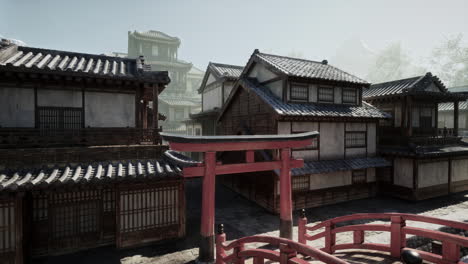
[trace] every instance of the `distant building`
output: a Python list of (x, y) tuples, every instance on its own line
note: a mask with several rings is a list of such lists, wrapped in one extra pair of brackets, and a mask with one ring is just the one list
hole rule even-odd
[(146, 59), (145, 63), (150, 64), (153, 70), (164, 71), (168, 71), (171, 82), (163, 93), (159, 96), (159, 111), (168, 118), (161, 124), (164, 131), (169, 132), (185, 133), (186, 129), (185, 125), (182, 121), (187, 120), (190, 113), (194, 113), (199, 111), (201, 101), (197, 89), (203, 77), (203, 72), (196, 68), (195, 69), (191, 63), (178, 59), (178, 49), (181, 43), (179, 38), (170, 36), (160, 31), (151, 30), (146, 32), (132, 31), (128, 31), (128, 57), (133, 58), (143, 55)]
[[(420, 76), (375, 84), (363, 92), (363, 100), (390, 114), (392, 118), (388, 120), (382, 120), (379, 125), (379, 153), (394, 164), (391, 169), (381, 171), (380, 177), (381, 192), (406, 199), (419, 200), (453, 193), (468, 190), (468, 144), (462, 142), (457, 135), (458, 120), (456, 117), (453, 131), (438, 127), (437, 108), (439, 103), (451, 103), (457, 105), (467, 99), (465, 95), (450, 92), (438, 78), (430, 73)], [(454, 116), (458, 116), (459, 111), (456, 106), (452, 111)]]
[[(440, 103), (438, 109), (439, 113), (438, 118), (438, 124), (439, 128), (446, 128), (449, 132), (453, 130), (454, 126), (454, 103)], [(459, 108), (458, 131), (458, 135), (465, 137), (468, 137), (468, 100), (459, 103)], [(449, 92), (468, 95), (468, 85), (462, 86), (448, 88)]]
[(221, 109), (229, 96), (234, 84), (238, 79), (243, 70), (243, 66), (239, 66), (210, 62), (205, 73), (201, 86), (199, 86), (198, 93), (202, 95), (202, 104), (201, 111), (190, 115), (191, 119), (186, 122), (188, 135), (217, 135), (217, 119)]

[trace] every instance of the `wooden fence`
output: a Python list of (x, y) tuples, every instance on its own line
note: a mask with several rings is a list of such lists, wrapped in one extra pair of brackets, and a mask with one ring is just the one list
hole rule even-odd
[[(364, 214), (355, 214), (333, 218), (313, 226), (307, 226), (307, 219), (304, 214), (298, 219), (298, 242), (305, 245), (309, 241), (325, 238), (325, 246), (322, 251), (332, 254), (337, 250), (346, 249), (366, 249), (390, 252), (392, 257), (400, 258), (401, 254), (404, 250), (410, 250), (418, 252), (424, 260), (435, 263), (460, 263), (460, 246), (468, 247), (468, 237), (465, 237), (444, 232), (415, 227), (406, 226), (406, 221), (413, 221), (441, 225), (464, 230), (468, 230), (468, 223), (464, 223), (455, 221), (440, 219), (432, 217), (411, 214), (393, 213), (368, 213)], [(409, 248), (406, 247), (406, 235), (414, 235), (429, 238), (435, 240), (442, 241), (442, 255)], [(390, 244), (372, 243), (365, 243), (365, 231), (381, 231), (390, 232)], [(390, 224), (359, 224), (336, 227), (336, 224), (349, 221), (358, 220), (376, 220), (390, 220)], [(353, 243), (336, 244), (336, 234), (343, 232), (353, 232)], [(309, 235), (307, 231), (314, 231), (322, 228), (325, 230), (315, 235)]]

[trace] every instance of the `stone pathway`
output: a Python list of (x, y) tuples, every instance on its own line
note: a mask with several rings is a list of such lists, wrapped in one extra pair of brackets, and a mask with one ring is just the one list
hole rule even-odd
[[(120, 250), (114, 248), (113, 246), (90, 250), (71, 255), (52, 257), (37, 263), (62, 263), (73, 264), (77, 263), (130, 264), (166, 264), (193, 263), (198, 255), (198, 234), (200, 222), (200, 215), (201, 193), (199, 180), (192, 180), (186, 183), (187, 201), (187, 234), (185, 238), (166, 242), (136, 249)], [(419, 202), (410, 202), (398, 199), (388, 198), (373, 198), (347, 202), (320, 208), (307, 209), (306, 214), (310, 223), (318, 223), (324, 220), (339, 216), (356, 213), (389, 212), (411, 213), (431, 216), (453, 220), (468, 222), (468, 192)], [(259, 234), (274, 236), (279, 236), (279, 219), (277, 215), (273, 215), (225, 187), (218, 185), (216, 196), (216, 224), (223, 223), (228, 240), (233, 240), (241, 237)], [(352, 263), (400, 263), (395, 260), (391, 260), (387, 254), (379, 252), (364, 252), (357, 250), (339, 251), (336, 255)], [(388, 243), (389, 239), (389, 233), (383, 232), (366, 232), (366, 242)], [(353, 237), (351, 232), (337, 234), (336, 244), (351, 242)], [(323, 239), (308, 243), (313, 246), (323, 247)], [(418, 223), (419, 227), (438, 229), (438, 225), (426, 224), (422, 226)], [(297, 242), (297, 225), (293, 229), (294, 238)], [(296, 224), (297, 212), (295, 212), (294, 219)], [(408, 225), (413, 225), (409, 221)]]

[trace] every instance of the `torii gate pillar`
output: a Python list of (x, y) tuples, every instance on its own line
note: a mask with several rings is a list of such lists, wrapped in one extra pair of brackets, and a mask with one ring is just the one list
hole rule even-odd
[[(198, 262), (203, 263), (213, 263), (214, 259), (215, 237), (214, 227), (215, 221), (215, 179), (216, 175), (245, 173), (250, 172), (280, 170), (280, 237), (292, 239), (292, 208), (291, 169), (303, 167), (304, 163), (302, 159), (292, 159), (290, 153), (291, 148), (303, 147), (312, 144), (312, 140), (318, 136), (318, 132), (309, 132), (292, 135), (218, 136), (183, 136), (165, 133), (161, 133), (162, 138), (169, 142), (169, 146), (173, 150), (187, 152), (204, 152), (204, 162), (194, 167), (187, 167), (183, 169), (183, 177), (203, 177), (202, 192), (202, 198), (199, 257)], [(231, 164), (219, 164), (216, 160), (216, 153), (224, 151), (245, 151), (245, 163)], [(254, 151), (263, 149), (280, 150), (280, 160), (255, 162)]]

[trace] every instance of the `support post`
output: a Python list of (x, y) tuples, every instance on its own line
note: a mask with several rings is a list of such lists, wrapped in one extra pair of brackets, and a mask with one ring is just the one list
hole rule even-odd
[(16, 200), (14, 204), (15, 204), (15, 217), (16, 221), (15, 230), (16, 235), (15, 240), (15, 252), (16, 254), (15, 259), (15, 263), (21, 264), (24, 263), (23, 241), (23, 200), (24, 194), (22, 191), (21, 193), (17, 193), (15, 198)]
[(282, 148), (281, 151), (281, 158), (282, 164), (280, 172), (280, 237), (290, 239), (292, 239), (292, 196), (291, 183), (290, 158), (290, 148)]
[(460, 246), (454, 243), (449, 242), (447, 241), (443, 241), (442, 244), (442, 259), (449, 262), (454, 263), (458, 263), (458, 262), (460, 258)]
[(201, 225), (201, 237), (199, 251), (199, 261), (203, 263), (210, 263), (214, 262), (214, 222), (215, 200), (215, 182), (216, 156), (216, 152), (211, 151), (209, 152), (205, 152), (205, 157), (204, 161), (205, 165), (205, 173), (203, 178), (202, 191)]
[(336, 234), (333, 233), (334, 225), (331, 221), (327, 221), (325, 227), (325, 244), (324, 251), (327, 253), (331, 254), (334, 252), (333, 247), (335, 245), (336, 239)]
[(454, 103), (454, 121), (453, 136), (458, 136), (459, 122), (458, 124), (459, 118), (459, 102), (457, 101), (455, 102)]
[(158, 95), (159, 97), (158, 91), (159, 93), (158, 86), (154, 84), (153, 83), (152, 89), (153, 87), (153, 106), (152, 104), (153, 110), (153, 115), (152, 126), (153, 130), (154, 144), (158, 144), (160, 142), (159, 137), (159, 132), (157, 131), (158, 127), (159, 114), (158, 113)]
[(226, 235), (224, 232), (224, 228), (223, 224), (220, 224), (218, 227), (218, 232), (216, 236), (216, 264), (225, 264), (223, 258), (225, 255), (225, 251), (222, 245), (226, 240)]
[(298, 220), (298, 242), (302, 244), (306, 244), (307, 243), (305, 235), (306, 235), (306, 229), (307, 219), (305, 213), (305, 209), (301, 209), (301, 214)]
[(142, 117), (143, 115), (142, 122), (142, 127), (143, 129), (147, 129), (148, 127), (148, 113), (147, 106), (148, 108), (148, 103), (147, 101), (143, 101), (143, 106), (142, 113), (143, 111)]
[(412, 98), (411, 96), (407, 96), (406, 110), (405, 112), (406, 118), (407, 118), (405, 122), (407, 126), (406, 125), (407, 131), (407, 136), (411, 137), (413, 135), (413, 131), (412, 126), (413, 126), (412, 121), (413, 113), (412, 115), (413, 107)]
[(404, 243), (405, 245), (405, 241), (401, 241), (405, 238), (403, 231), (402, 233), (402, 227), (406, 226), (405, 225), (405, 221), (400, 217), (402, 216), (392, 216), (391, 219), (391, 242), (390, 244), (391, 250), (390, 252), (392, 257), (399, 258), (400, 258), (401, 254), (401, 248), (402, 250)]

